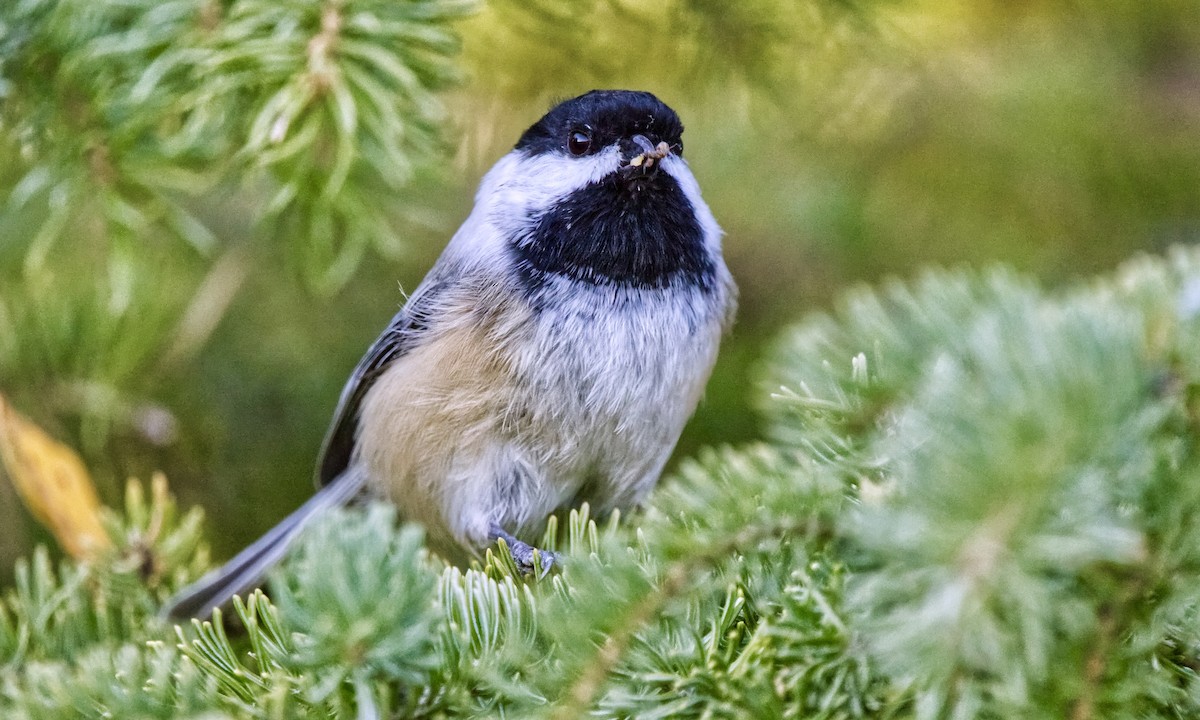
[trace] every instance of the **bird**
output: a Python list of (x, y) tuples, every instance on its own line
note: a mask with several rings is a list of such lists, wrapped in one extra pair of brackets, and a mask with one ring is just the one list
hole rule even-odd
[(453, 563), (466, 563), (502, 538), (522, 572), (552, 565), (557, 558), (530, 545), (552, 513), (587, 503), (599, 515), (638, 506), (654, 487), (702, 394), (736, 310), (737, 287), (722, 257), (722, 232), (683, 156), (682, 125), (677, 113), (648, 91), (594, 90), (558, 103), (523, 133), (482, 179), (471, 211), (431, 269), (354, 369), (340, 396), (315, 469), (318, 490), (312, 498), (234, 558), (182, 591), (163, 610), (169, 618), (201, 617), (258, 585), (310, 520), (366, 494), (394, 502), (402, 519), (424, 525), (428, 547)]

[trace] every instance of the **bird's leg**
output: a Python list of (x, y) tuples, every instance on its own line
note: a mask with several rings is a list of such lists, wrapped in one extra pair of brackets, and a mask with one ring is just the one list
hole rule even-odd
[(519, 570), (524, 574), (531, 574), (535, 571), (534, 556), (535, 551), (539, 554), (543, 577), (557, 560), (554, 553), (536, 548), (516, 538), (507, 532), (498, 525), (493, 523), (489, 530), (489, 538), (493, 541), (503, 539), (508, 547), (513, 558)]

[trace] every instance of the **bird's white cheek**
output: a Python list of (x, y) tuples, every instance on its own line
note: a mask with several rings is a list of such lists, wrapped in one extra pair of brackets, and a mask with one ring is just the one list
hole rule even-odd
[(611, 147), (595, 155), (579, 158), (551, 155), (540, 156), (529, 177), (531, 183), (544, 190), (547, 196), (561, 198), (599, 181), (620, 168), (621, 163), (619, 153), (616, 147)]
[(515, 150), (503, 157), (484, 179), (478, 199), (487, 201), (495, 213), (502, 215), (514, 213), (536, 214), (545, 211), (559, 200), (602, 179), (620, 167), (620, 157), (615, 147), (592, 156), (578, 158), (555, 154), (548, 154), (531, 157)]

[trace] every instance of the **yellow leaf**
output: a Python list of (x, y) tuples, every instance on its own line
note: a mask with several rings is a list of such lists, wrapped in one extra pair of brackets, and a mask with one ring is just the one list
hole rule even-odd
[(31, 513), (51, 531), (64, 549), (76, 558), (85, 558), (109, 547), (111, 543), (99, 520), (99, 501), (89, 474), (79, 456), (70, 448), (52, 438), (34, 423), (21, 415), (0, 394), (0, 457), (11, 481)]

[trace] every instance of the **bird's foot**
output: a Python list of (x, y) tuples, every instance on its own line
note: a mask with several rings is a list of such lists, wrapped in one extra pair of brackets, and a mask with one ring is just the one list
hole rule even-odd
[(556, 555), (552, 552), (536, 548), (512, 536), (497, 525), (492, 525), (490, 531), (490, 538), (495, 541), (503, 538), (519, 571), (524, 575), (531, 575), (537, 573), (539, 567), (539, 563), (535, 563), (535, 552), (540, 562), (540, 570), (539, 578), (546, 575), (557, 560)]

